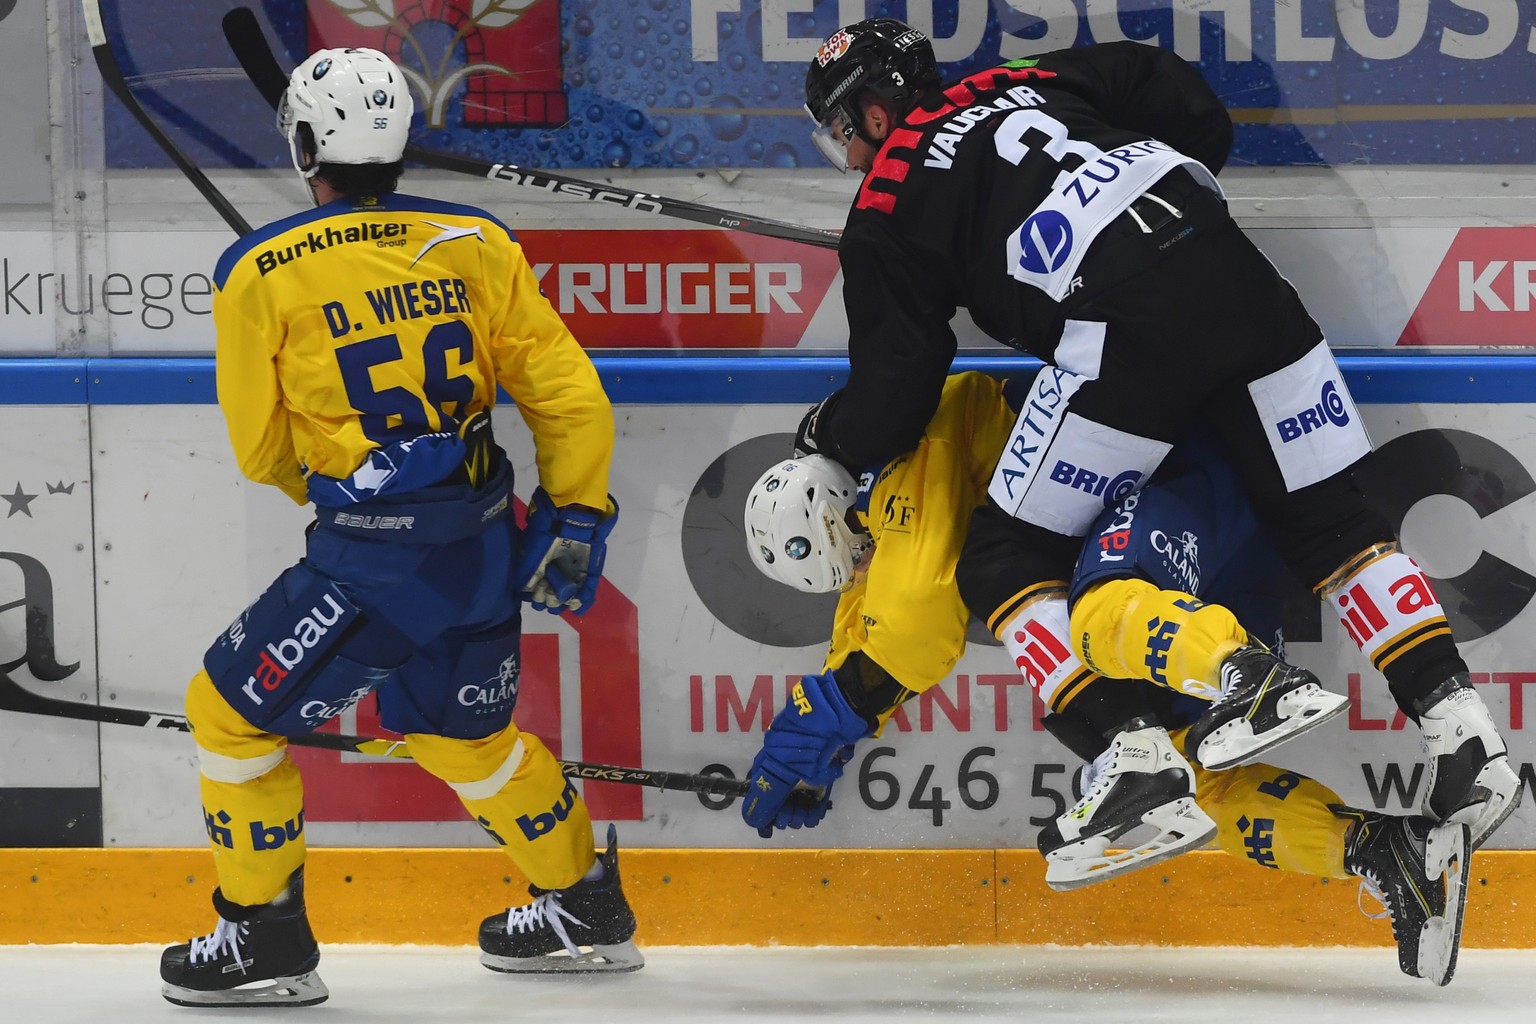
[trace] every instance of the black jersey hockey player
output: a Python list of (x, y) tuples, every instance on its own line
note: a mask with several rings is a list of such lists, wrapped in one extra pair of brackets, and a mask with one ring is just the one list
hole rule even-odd
[[(825, 40), (808, 67), (807, 104), (822, 151), (865, 174), (839, 246), (850, 327), (848, 384), (808, 413), (797, 436), (797, 451), (829, 455), (856, 471), (914, 447), (935, 411), (957, 343), (949, 319), (962, 307), (990, 337), (1053, 363), (1049, 388), (1022, 409), (968, 533), (956, 576), (972, 613), (992, 624), (1056, 600), (1090, 523), (1147, 479), (1178, 440), (1204, 435), (1221, 445), (1288, 564), (1327, 601), (1426, 738), (1430, 770), (1422, 810), (1434, 818), (1466, 822), (1478, 845), (1513, 811), (1520, 792), (1503, 741), (1474, 688), (1431, 586), (1354, 484), (1351, 469), (1372, 447), (1327, 343), (1295, 292), (1231, 219), (1216, 180), (1232, 141), (1231, 119), (1202, 77), (1172, 52), (1132, 42), (1086, 46), (1013, 61), (944, 86), (928, 38), (899, 20), (879, 18), (847, 26)], [(1233, 693), (1262, 685), (1270, 660), (1242, 657), (1221, 677)], [(1126, 721), (1125, 709), (1107, 703), (1091, 719), (1108, 736)], [(1098, 614), (1123, 617), (1126, 608), (1105, 605)], [(1108, 668), (1142, 677), (1138, 663)]]

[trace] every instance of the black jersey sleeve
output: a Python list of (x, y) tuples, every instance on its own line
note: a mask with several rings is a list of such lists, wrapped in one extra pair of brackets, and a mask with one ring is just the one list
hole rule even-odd
[(870, 721), (876, 721), (883, 715), (893, 710), (915, 695), (915, 691), (906, 688), (880, 664), (859, 651), (852, 651), (844, 663), (832, 672), (850, 706)]
[(1132, 41), (1118, 41), (1053, 52), (1041, 58), (1039, 66), (1065, 74), (1072, 73), (1090, 90), (1086, 97), (1110, 125), (1127, 130), (1143, 132), (1196, 159), (1216, 174), (1225, 165), (1234, 139), (1230, 115), (1201, 74), (1176, 53), (1160, 47)]
[(945, 272), (936, 261), (869, 219), (853, 218), (840, 246), (845, 306), (850, 326), (848, 383), (824, 414), (816, 438), (819, 448), (851, 467), (873, 466), (916, 447), (936, 409), (958, 344), (950, 324), (957, 307), (937, 278)]

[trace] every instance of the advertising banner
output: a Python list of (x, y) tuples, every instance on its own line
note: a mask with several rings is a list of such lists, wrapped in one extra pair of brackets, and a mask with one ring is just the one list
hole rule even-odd
[[(820, 670), (836, 595), (805, 596), (759, 576), (748, 560), (740, 525), (744, 495), (763, 469), (786, 452), (800, 409), (783, 406), (622, 406), (611, 488), (622, 504), (596, 609), (583, 619), (527, 613), (519, 720), (567, 759), (676, 771), (744, 773), (765, 728), (800, 674)], [(95, 460), (97, 599), (103, 686), (125, 706), (174, 711), (207, 643), (301, 551), (306, 514), (274, 491), (239, 482), (215, 407), (98, 407), (91, 409), (93, 435), (110, 440)], [(1536, 748), (1524, 701), (1536, 679), (1536, 504), (1536, 452), (1525, 406), (1366, 406), (1362, 410), (1382, 455), (1366, 485), (1381, 505), (1402, 517), (1402, 535), (1447, 609), (1478, 688), (1511, 745), (1511, 759), (1530, 787)], [(1077, 762), (1040, 727), (1042, 709), (1003, 649), (974, 627), (967, 653), (943, 685), (906, 705), (881, 736), (863, 742), (835, 793), (835, 809), (820, 828), (774, 838), (776, 846), (963, 847), (1028, 846), (1045, 820), (1072, 803)], [(1283, 748), (1273, 760), (1278, 773), (1304, 772), (1333, 787), (1348, 803), (1400, 812), (1416, 805), (1426, 783), (1417, 729), (1396, 711), (1384, 685), (1331, 614), (1305, 599), (1287, 626), (1289, 655), (1353, 701), (1349, 716)], [(488, 842), (444, 787), (410, 764), (303, 751), (310, 840), (319, 844), (433, 845)], [(106, 842), (123, 845), (196, 845), (203, 841), (190, 739), (141, 729), (101, 729)], [(585, 783), (595, 818), (619, 821), (629, 845), (754, 847), (762, 843), (726, 801), (603, 783)], [(519, 496), (533, 487), (532, 451), (515, 410), (498, 411), (497, 432), (517, 462)], [(1527, 848), (1536, 843), (1536, 805), (1529, 797), (1494, 845)], [(349, 733), (375, 733), (377, 714), (367, 699), (334, 726)], [(38, 682), (39, 691), (64, 693), (59, 683)]]
[[(1171, 49), (1197, 66), (1233, 112), (1238, 128), (1235, 164), (1530, 164), (1529, 130), (1536, 115), (1536, 82), (1528, 72), (1536, 44), (1536, 18), (1521, 0), (983, 0), (652, 0), (631, 4), (586, 0), (267, 0), (257, 5), (287, 67), (319, 47), (378, 47), (403, 65), (415, 88), (421, 142), (429, 148), (501, 162), (549, 168), (789, 168), (820, 166), (802, 109), (804, 68), (819, 42), (841, 25), (876, 15), (900, 16), (931, 35), (944, 74), (954, 78), (1007, 60), (1074, 45), (1130, 39)], [(219, 166), (285, 166), (288, 157), (255, 93), (237, 74), (221, 75), (233, 64), (219, 30), (220, 5), (193, 0), (114, 0), (104, 5), (109, 31), (126, 73), (151, 95), (151, 108), (183, 129), (198, 159)], [(108, 110), (109, 163), (118, 167), (166, 166), (165, 159), (114, 102)]]
[[(684, 230), (541, 229), (516, 229), (548, 298), (587, 349), (845, 351), (848, 327), (835, 251), (735, 232)], [(1259, 228), (1249, 233), (1297, 289), (1335, 347), (1528, 347), (1536, 337), (1536, 227)], [(211, 269), (230, 239), (226, 231), (118, 231), (107, 235), (108, 272), (100, 277), (54, 266), (50, 235), (45, 232), (0, 232), (0, 354), (52, 354), (57, 314), (105, 313), (113, 355), (204, 355), (213, 353)], [(961, 312), (953, 324), (962, 348), (999, 351)]]

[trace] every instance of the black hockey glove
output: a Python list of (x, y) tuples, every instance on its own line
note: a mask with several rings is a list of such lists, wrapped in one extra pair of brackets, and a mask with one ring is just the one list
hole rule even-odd
[(793, 454), (795, 458), (801, 458), (813, 454), (827, 455), (836, 458), (824, 445), (817, 431), (823, 428), (826, 421), (823, 415), (830, 412), (842, 392), (838, 390), (808, 410), (799, 425), (796, 434)]

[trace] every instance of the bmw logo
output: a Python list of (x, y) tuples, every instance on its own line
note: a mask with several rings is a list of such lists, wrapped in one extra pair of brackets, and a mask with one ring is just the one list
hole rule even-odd
[(385, 106), (388, 102), (388, 95), (383, 89), (377, 89), (373, 94), (373, 102), (375, 106)]
[(785, 547), (786, 554), (793, 560), (804, 560), (810, 554), (810, 545), (807, 538), (797, 536), (786, 542)]
[(765, 564), (773, 564), (775, 561), (775, 555), (765, 546), (760, 546), (759, 550)]
[(765, 485), (765, 490), (770, 493), (776, 491), (780, 485), (780, 481), (776, 478), (771, 478)]
[(332, 66), (332, 60), (326, 57), (317, 63), (312, 73), (312, 78), (317, 81), (323, 78), (328, 72)]

